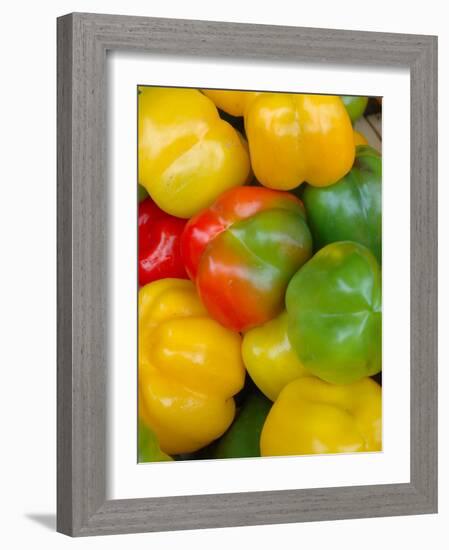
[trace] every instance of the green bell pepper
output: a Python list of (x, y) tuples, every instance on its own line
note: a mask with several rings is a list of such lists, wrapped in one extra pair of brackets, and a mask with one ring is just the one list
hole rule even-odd
[(138, 184), (138, 201), (139, 203), (146, 199), (149, 195), (145, 188), (142, 185)]
[(250, 393), (236, 419), (229, 430), (219, 440), (212, 454), (212, 458), (229, 458), (260, 457), (260, 436), (265, 419), (273, 403), (260, 393)]
[(173, 460), (170, 456), (164, 453), (160, 448), (157, 438), (153, 431), (140, 421), (139, 420), (138, 433), (138, 463), (151, 462), (156, 462), (169, 461)]
[(354, 165), (351, 171), (335, 184), (324, 188), (314, 187), (307, 185), (304, 190), (302, 197), (307, 212), (308, 222), (313, 238), (314, 245), (316, 250), (335, 241), (349, 240), (357, 242), (366, 246), (373, 252), (379, 262), (381, 262), (382, 227), (381, 210), (381, 194), (382, 162), (380, 154), (369, 146), (358, 146)]
[(286, 296), (286, 306), (288, 314), (288, 336), (291, 344), (303, 365), (313, 374), (330, 383), (351, 383), (364, 377), (373, 375), (381, 371), (381, 274), (376, 259), (366, 247), (350, 241), (332, 243), (322, 249), (297, 272), (288, 285)]
[(368, 102), (368, 97), (358, 96), (340, 96), (343, 102), (350, 117), (352, 123), (359, 119), (363, 114), (367, 106)]

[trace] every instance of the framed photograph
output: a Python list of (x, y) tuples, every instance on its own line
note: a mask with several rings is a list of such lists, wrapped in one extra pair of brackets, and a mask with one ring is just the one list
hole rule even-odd
[(73, 536), (238, 526), (429, 513), (437, 512), (437, 38), (426, 36), (74, 13), (58, 18), (58, 531)]

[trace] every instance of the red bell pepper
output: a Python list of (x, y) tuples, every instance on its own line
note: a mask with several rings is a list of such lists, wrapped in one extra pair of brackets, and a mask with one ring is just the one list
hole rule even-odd
[(168, 214), (159, 208), (151, 199), (147, 198), (139, 204), (138, 215), (138, 270), (139, 286), (143, 286), (155, 280), (166, 278), (188, 278), (182, 261), (180, 247), (180, 237), (187, 221)]

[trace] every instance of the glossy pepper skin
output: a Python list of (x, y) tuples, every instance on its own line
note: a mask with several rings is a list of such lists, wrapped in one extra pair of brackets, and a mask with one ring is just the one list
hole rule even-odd
[(220, 438), (211, 458), (221, 459), (222, 458), (233, 458), (256, 457), (260, 456), (260, 436), (264, 422), (272, 405), (273, 404), (260, 393), (251, 393), (244, 402), (234, 422), (228, 431)]
[(235, 412), (235, 404), (232, 397), (243, 387), (245, 373), (241, 358), (241, 339), (239, 334), (228, 330), (209, 317), (199, 299), (193, 284), (189, 280), (175, 279), (163, 279), (142, 287), (139, 292), (139, 393), (140, 417), (156, 434), (161, 450), (169, 455), (192, 452), (204, 447), (223, 434), (232, 422)]
[(219, 197), (211, 207), (201, 212), (187, 223), (181, 239), (181, 249), (187, 272), (196, 285), (201, 299), (212, 317), (228, 328), (238, 331), (243, 331), (266, 322), (281, 312), (286, 287), (290, 279), (300, 266), (310, 257), (312, 248), (311, 236), (305, 220), (302, 202), (291, 194), (258, 187), (240, 187), (228, 191)]
[(258, 92), (234, 90), (230, 91), (226, 90), (221, 90), (205, 89), (201, 91), (213, 101), (218, 108), (233, 116), (238, 117), (244, 116), (247, 105), (256, 97), (262, 94), (264, 92)]
[(155, 434), (154, 432), (141, 421), (139, 421), (138, 438), (138, 463), (151, 462), (157, 462), (172, 461), (172, 458), (161, 450)]
[(286, 295), (286, 304), (288, 315), (288, 336), (291, 344), (305, 368), (313, 374), (328, 382), (339, 384), (346, 384), (377, 373), (381, 371), (381, 276), (379, 267), (375, 258), (367, 248), (354, 242), (344, 241), (328, 245), (315, 254), (311, 260), (299, 270), (289, 283)]
[(228, 189), (245, 183), (250, 172), (250, 164), (246, 145), (242, 138), (231, 125), (221, 119), (213, 102), (197, 90), (174, 88), (140, 87), (138, 99), (138, 161), (139, 183), (144, 186), (154, 200), (162, 210), (177, 217), (188, 218), (211, 204), (219, 194)]
[(350, 117), (352, 123), (356, 122), (364, 113), (368, 103), (368, 97), (360, 96), (340, 96)]
[(380, 263), (382, 252), (382, 193), (381, 189), (382, 175), (382, 162), (380, 154), (369, 146), (358, 146), (354, 167), (346, 176), (332, 186), (325, 188), (315, 188), (311, 186), (306, 186), (302, 197), (307, 211), (309, 227), (312, 233), (315, 250), (333, 242), (345, 240), (355, 241), (368, 247)]
[(139, 285), (143, 286), (155, 280), (166, 278), (187, 278), (181, 255), (180, 244), (180, 238), (186, 222), (182, 219), (170, 215), (161, 210), (150, 198), (146, 198), (138, 207), (138, 267)]
[(348, 113), (339, 96), (275, 93), (263, 93), (205, 90), (204, 93), (211, 97), (218, 107), (236, 116), (243, 115), (250, 152), (252, 168), (258, 181), (266, 187), (283, 190), (292, 190), (305, 181), (312, 185), (321, 187), (333, 184), (349, 171), (354, 161), (355, 150), (353, 130)]
[(382, 421), (381, 388), (372, 378), (365, 378), (351, 384), (343, 385), (335, 385), (327, 383), (315, 377), (305, 377), (293, 381), (284, 388), (268, 414), (261, 435), (261, 456), (279, 456), (380, 451), (382, 447)]
[(244, 363), (249, 374), (256, 385), (271, 401), (275, 400), (285, 385), (299, 377), (310, 375), (310, 373), (305, 369), (291, 345), (287, 335), (288, 321), (287, 312), (283, 311), (280, 315), (264, 324), (247, 331), (243, 337), (242, 348), (242, 355)]

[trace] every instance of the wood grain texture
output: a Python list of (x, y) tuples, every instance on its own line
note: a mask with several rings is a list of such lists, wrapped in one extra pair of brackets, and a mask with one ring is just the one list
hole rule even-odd
[[(57, 174), (58, 181), (57, 192), (57, 301), (58, 308), (57, 353), (57, 496), (58, 505), (57, 530), (67, 533), (71, 532), (73, 515), (72, 468), (72, 391), (72, 269), (72, 234), (71, 229), (72, 213), (71, 178), (72, 156), (71, 140), (72, 114), (72, 58), (71, 54), (72, 42), (72, 27), (70, 17), (58, 20), (57, 67), (58, 74), (57, 87), (58, 104), (57, 109), (57, 139), (58, 143)], [(62, 502), (64, 511), (60, 513)]]
[(411, 67), (411, 275), (411, 470), (411, 480), (416, 489), (428, 498), (430, 504), (437, 510), (437, 360), (438, 324), (437, 273), (438, 239), (437, 228), (437, 151), (438, 147), (437, 90), (437, 41), (435, 40), (422, 50)]
[[(296, 522), (394, 515), (431, 513), (437, 510), (437, 87), (437, 37), (348, 31), (85, 14), (71, 14), (58, 19), (58, 506), (58, 531), (74, 536)], [(106, 409), (108, 309), (107, 296), (108, 229), (106, 155), (106, 52), (111, 49), (201, 57), (268, 59), (283, 62), (307, 61), (340, 64), (361, 64), (409, 67), (411, 72), (411, 477), (411, 483), (322, 489), (241, 493), (106, 501)]]

